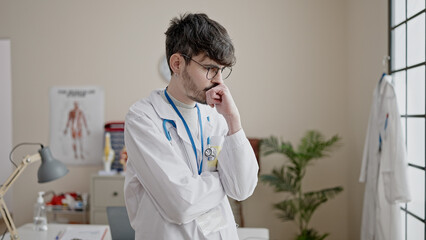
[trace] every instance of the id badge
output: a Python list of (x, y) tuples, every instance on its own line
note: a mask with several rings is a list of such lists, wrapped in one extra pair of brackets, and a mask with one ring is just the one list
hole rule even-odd
[(206, 236), (213, 232), (216, 232), (226, 227), (227, 222), (220, 208), (217, 207), (213, 209), (196, 218), (196, 222), (199, 228), (202, 232), (204, 236)]

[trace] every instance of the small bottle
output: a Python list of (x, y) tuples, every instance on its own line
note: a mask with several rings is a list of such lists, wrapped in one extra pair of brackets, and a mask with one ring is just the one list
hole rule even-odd
[(34, 229), (37, 231), (45, 231), (48, 229), (47, 224), (46, 208), (43, 197), (44, 193), (45, 192), (38, 192), (38, 196), (37, 201), (34, 206)]

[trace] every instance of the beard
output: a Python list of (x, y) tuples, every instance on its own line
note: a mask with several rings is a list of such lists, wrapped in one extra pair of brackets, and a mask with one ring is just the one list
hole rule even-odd
[(186, 89), (186, 93), (187, 97), (194, 101), (198, 103), (204, 104), (208, 104), (206, 102), (206, 92), (212, 88), (213, 88), (218, 85), (217, 83), (203, 89), (197, 89), (197, 87), (195, 83), (193, 78), (190, 77), (186, 69), (185, 69), (183, 73), (182, 74), (184, 88)]

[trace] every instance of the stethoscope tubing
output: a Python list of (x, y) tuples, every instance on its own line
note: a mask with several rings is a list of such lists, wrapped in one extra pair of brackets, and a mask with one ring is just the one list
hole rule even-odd
[[(199, 164), (197, 150), (195, 144), (192, 134), (185, 120), (176, 106), (169, 96), (167, 92), (167, 87), (164, 91), (166, 97), (168, 101), (171, 105), (183, 123), (185, 127), (186, 131), (191, 143), (194, 153), (197, 165), (198, 174), (200, 175), (202, 171), (203, 163), (203, 157), (201, 154), (201, 159)], [(201, 146), (201, 153), (204, 153), (203, 129), (200, 110), (197, 103), (196, 105), (197, 111), (200, 128)], [(165, 131), (166, 137), (167, 137), (169, 141), (171, 141), (171, 137), (169, 132), (167, 131), (166, 127), (166, 123), (169, 122), (176, 128), (176, 125), (174, 121), (166, 119), (164, 119), (163, 122), (163, 127)]]

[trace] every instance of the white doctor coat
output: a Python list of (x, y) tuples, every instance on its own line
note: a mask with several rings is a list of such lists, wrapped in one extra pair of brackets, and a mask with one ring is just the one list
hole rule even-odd
[(360, 178), (360, 182), (366, 182), (364, 198), (364, 202), (361, 231), (361, 240), (403, 240), (401, 216), (399, 202), (409, 202), (410, 198), (407, 180), (407, 165), (404, 137), (402, 131), (400, 116), (396, 99), (396, 95), (393, 86), (390, 81), (391, 76), (385, 76), (379, 83), (374, 92), (373, 104), (371, 109), (362, 163)]
[[(131, 225), (135, 230), (135, 239), (177, 240), (182, 239), (238, 239), (235, 222), (227, 196), (239, 200), (245, 199), (252, 194), (257, 184), (258, 165), (252, 148), (243, 130), (227, 137), (228, 128), (224, 118), (213, 109), (206, 105), (199, 104), (202, 121), (204, 147), (207, 143), (207, 137), (222, 139), (223, 145), (218, 158), (217, 168), (212, 172), (205, 155), (202, 174), (198, 175), (195, 157), (192, 147), (184, 126), (182, 122), (171, 106), (161, 95), (163, 90), (153, 91), (147, 99), (140, 100), (131, 106), (125, 121), (125, 142), (128, 153), (127, 169), (125, 179), (125, 200)], [(203, 214), (213, 211), (222, 216), (225, 223), (224, 227), (207, 235), (203, 234), (197, 222)], [(163, 126), (163, 119), (168, 119), (176, 122), (176, 128), (170, 124), (166, 125), (171, 137), (171, 141), (166, 137)], [(201, 153), (200, 145), (196, 144), (199, 157)]]

